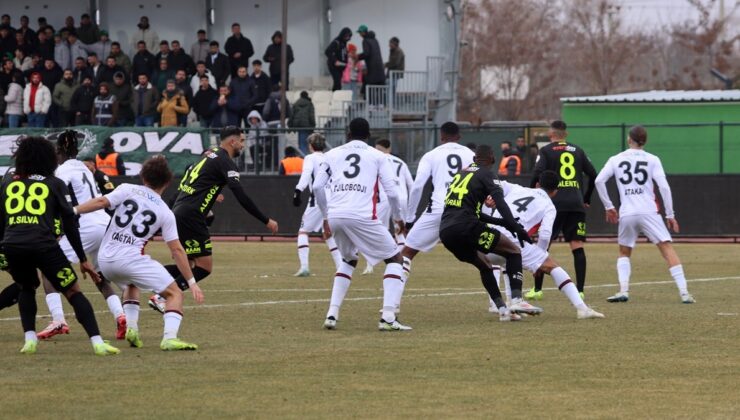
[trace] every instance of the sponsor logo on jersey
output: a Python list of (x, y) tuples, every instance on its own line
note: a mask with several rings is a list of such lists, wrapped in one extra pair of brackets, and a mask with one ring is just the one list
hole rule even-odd
[(216, 185), (212, 187), (211, 187), (203, 202), (200, 207), (200, 213), (204, 213), (206, 209), (215, 196), (218, 192), (220, 188), (220, 187)]
[(200, 243), (196, 240), (186, 240), (185, 243), (185, 250), (186, 254), (196, 254), (201, 252), (201, 248)]

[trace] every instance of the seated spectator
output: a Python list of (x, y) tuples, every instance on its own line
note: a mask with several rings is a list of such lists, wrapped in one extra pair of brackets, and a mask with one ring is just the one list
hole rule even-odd
[[(99, 40), (100, 36), (104, 31), (99, 31), (98, 27), (91, 19), (89, 14), (86, 13), (81, 16), (80, 25), (76, 31), (80, 41), (84, 44), (90, 45), (95, 43)], [(100, 56), (108, 56), (102, 54)]]
[(37, 72), (31, 75), (30, 83), (25, 88), (23, 94), (23, 108), (28, 120), (28, 127), (41, 128), (45, 126), (47, 119), (47, 115), (52, 104), (51, 93), (48, 88), (42, 82), (41, 74)]
[(265, 103), (269, 96), (272, 90), (269, 75), (268, 75), (262, 71), (262, 63), (259, 59), (252, 62), (253, 72), (250, 78), (254, 81), (256, 90), (256, 102), (253, 107), (254, 110), (261, 111), (264, 107)]
[(196, 65), (196, 72), (191, 78), (190, 85), (193, 92), (197, 91), (200, 86), (200, 80), (203, 76), (207, 77), (209, 81), (209, 85), (215, 90), (217, 85), (215, 79), (211, 73), (206, 67), (205, 61), (199, 61)]
[(2, 66), (0, 69), (0, 88), (7, 92), (8, 90), (8, 86), (11, 82), (13, 73), (17, 72), (14, 65), (13, 60), (0, 58), (2, 61)]
[(355, 45), (351, 43), (347, 45), (347, 65), (345, 66), (341, 81), (343, 90), (352, 90), (352, 100), (358, 100), (360, 95), (360, 89), (363, 83), (363, 78), (365, 70), (364, 61), (358, 59), (357, 48)]
[(81, 57), (86, 58), (88, 54), (86, 47), (83, 43), (78, 40), (76, 32), (70, 32), (67, 38), (67, 43), (69, 50), (69, 56), (70, 58), (69, 65), (71, 68), (71, 61), (72, 57)]
[(93, 84), (93, 80), (91, 76), (87, 75), (83, 77), (82, 83), (75, 91), (72, 97), (70, 105), (70, 112), (74, 113), (75, 117), (74, 121), (74, 125), (87, 125), (91, 124), (91, 115), (94, 103), (94, 100), (97, 94)]
[(118, 104), (115, 96), (110, 93), (110, 88), (108, 82), (101, 82), (98, 87), (99, 95), (94, 99), (94, 103), (92, 113), (92, 120), (94, 125), (112, 127), (116, 125), (118, 110)]
[(157, 66), (156, 57), (148, 51), (144, 41), (139, 41), (137, 44), (137, 51), (133, 58), (132, 69), (132, 74), (134, 78), (141, 74), (145, 74), (150, 80)]
[(30, 44), (35, 44), (37, 39), (37, 33), (31, 29), (30, 30), (29, 23), (29, 17), (23, 14), (20, 18), (20, 27), (16, 30), (24, 36), (25, 41)]
[(205, 62), (206, 59), (209, 54), (210, 43), (206, 36), (206, 30), (200, 29), (197, 33), (197, 39), (195, 43), (191, 46), (190, 55), (193, 61), (197, 63), (201, 61)]
[(47, 86), (55, 86), (61, 79), (63, 75), (63, 71), (54, 61), (50, 60), (46, 60), (44, 63), (44, 67), (38, 72), (41, 74), (43, 84)]
[(65, 19), (65, 25), (60, 31), (70, 32), (74, 32), (77, 30), (76, 29), (73, 16), (67, 16)]
[(232, 125), (237, 126), (239, 119), (240, 104), (237, 98), (233, 94), (232, 96), (228, 86), (224, 85), (219, 88), (218, 97), (211, 103), (211, 110), (213, 114), (213, 117), (211, 125), (212, 128), (220, 128)]
[(6, 104), (6, 111), (9, 128), (16, 128), (20, 127), (20, 123), (23, 116), (23, 86), (22, 88), (23, 76), (19, 73), (16, 72), (11, 76), (11, 80), (8, 86), (7, 92), (3, 98)]
[(256, 99), (256, 94), (254, 82), (249, 78), (247, 68), (244, 66), (240, 66), (237, 72), (237, 76), (233, 77), (229, 86), (231, 94), (236, 97), (240, 105), (238, 126), (241, 126), (242, 119), (246, 122), (248, 113), (251, 111)]
[(279, 172), (280, 175), (301, 175), (303, 166), (303, 158), (298, 156), (298, 151), (294, 148), (290, 146), (285, 148), (284, 153), (285, 157), (280, 161)]
[(213, 111), (211, 108), (211, 104), (218, 99), (219, 93), (211, 87), (209, 78), (204, 75), (200, 77), (200, 86), (194, 96), (192, 104), (192, 108), (198, 118), (201, 126), (206, 128), (210, 127), (213, 116)]
[(54, 49), (54, 60), (61, 69), (64, 70), (71, 68), (71, 58), (69, 46), (67, 44), (62, 38), (61, 34), (54, 34), (54, 41), (55, 44)]
[(86, 46), (86, 49), (88, 53), (94, 52), (100, 58), (106, 58), (111, 55), (112, 45), (113, 44), (110, 40), (107, 31), (100, 31), (99, 39), (95, 42)]
[(121, 73), (125, 75), (125, 71), (121, 66), (117, 65), (115, 57), (110, 56), (106, 58), (106, 64), (101, 70), (99, 74), (99, 82), (105, 82), (109, 84), (113, 83), (113, 76), (117, 73)]
[(217, 85), (219, 86), (223, 85), (229, 76), (231, 71), (230, 69), (229, 58), (224, 54), (219, 51), (219, 43), (216, 41), (210, 41), (210, 53), (206, 60), (206, 66), (211, 72), (216, 80)]
[(87, 65), (87, 63), (85, 59), (81, 57), (77, 57), (75, 61), (75, 65), (73, 71), (73, 78), (76, 85), (82, 85), (82, 80), (85, 76), (89, 76), (92, 79), (94, 79), (92, 71)]
[(170, 66), (175, 72), (179, 70), (184, 70), (188, 74), (193, 74), (195, 70), (195, 65), (192, 59), (181, 47), (179, 41), (175, 40), (171, 44), (172, 48), (171, 52), (169, 56)]
[(23, 49), (16, 48), (15, 52), (15, 56), (13, 60), (14, 66), (21, 71), (24, 72), (31, 69), (33, 66), (32, 60), (30, 56), (27, 56)]
[(176, 88), (176, 81), (172, 79), (167, 81), (165, 90), (162, 94), (162, 98), (157, 107), (157, 112), (161, 113), (160, 127), (178, 126), (178, 116), (184, 114), (186, 117), (189, 110), (189, 106), (182, 92)]
[(137, 26), (138, 30), (132, 35), (131, 42), (132, 49), (138, 49), (137, 45), (139, 41), (143, 41), (147, 50), (151, 52), (155, 51), (159, 44), (159, 38), (156, 32), (150, 26), (149, 20), (147, 16), (142, 16)]
[(52, 96), (52, 103), (57, 107), (60, 125), (62, 127), (67, 127), (73, 125), (75, 121), (75, 116), (71, 109), (71, 104), (72, 98), (78, 86), (74, 83), (73, 72), (70, 70), (65, 70), (61, 81), (56, 84)]
[[(280, 85), (273, 85), (273, 90), (265, 104), (262, 114), (264, 120), (271, 126), (279, 126), (281, 114), (281, 98)], [(285, 104), (286, 108), (285, 113), (285, 118), (287, 119), (291, 117), (291, 108), (290, 104), (286, 99)]]
[(133, 93), (131, 85), (127, 82), (124, 74), (119, 72), (119, 73), (114, 74), (114, 82), (110, 87), (110, 93), (116, 97), (118, 105), (118, 115), (116, 121), (117, 127), (133, 125), (134, 117), (132, 106), (133, 98)]
[(5, 25), (0, 25), (0, 57), (5, 57), (9, 55), (13, 56), (12, 55), (16, 47), (16, 43), (15, 36), (11, 32), (9, 27)]
[(133, 98), (133, 109), (135, 117), (135, 124), (137, 127), (146, 126), (153, 126), (155, 118), (157, 113), (156, 109), (159, 101), (159, 90), (150, 83), (147, 74), (140, 74), (138, 77), (138, 83), (134, 89)]
[[(22, 74), (25, 80), (30, 79), (30, 75), (34, 72), (38, 72), (41, 73), (44, 69), (44, 64), (47, 60), (42, 60), (41, 55), (35, 54), (31, 59), (31, 64), (32, 64), (31, 68), (27, 70), (22, 72)], [(13, 71), (15, 72), (19, 70), (14, 68)]]
[(161, 92), (165, 90), (167, 81), (171, 79), (174, 79), (175, 75), (173, 71), (169, 67), (169, 63), (167, 59), (163, 59), (159, 61), (159, 68), (155, 70), (152, 76), (152, 84)]
[(313, 131), (316, 125), (315, 120), (315, 111), (314, 106), (307, 92), (303, 90), (300, 94), (300, 98), (294, 103), (292, 113), (290, 120), (290, 127), (298, 129), (299, 148), (304, 155), (309, 154), (307, 138)]

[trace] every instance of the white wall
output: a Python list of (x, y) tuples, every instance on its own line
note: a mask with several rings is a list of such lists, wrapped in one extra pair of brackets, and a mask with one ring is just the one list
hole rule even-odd
[(76, 26), (79, 26), (79, 18), (84, 13), (89, 12), (89, 0), (0, 0), (0, 14), (10, 14), (12, 21), (12, 26), (16, 27), (20, 27), (20, 16), (24, 15), (29, 16), (30, 20), (29, 26), (33, 29), (37, 29), (37, 18), (42, 16), (47, 18), (47, 22), (57, 29), (64, 25), (64, 21), (67, 16), (74, 16)]

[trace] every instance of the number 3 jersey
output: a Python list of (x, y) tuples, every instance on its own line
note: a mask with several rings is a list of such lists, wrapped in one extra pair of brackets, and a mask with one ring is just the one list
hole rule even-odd
[(610, 158), (596, 179), (596, 186), (600, 197), (606, 209), (614, 208), (606, 188), (606, 183), (613, 175), (616, 179), (616, 184), (619, 192), (621, 204), (619, 210), (620, 217), (624, 216), (644, 214), (654, 214), (658, 212), (658, 207), (654, 191), (653, 180), (657, 183), (662, 195), (666, 213), (666, 217), (672, 218), (674, 213), (671, 193), (661, 161), (658, 157), (643, 150), (629, 149)]
[[(71, 159), (61, 164), (55, 172), (55, 176), (64, 182), (68, 187), (72, 205), (75, 206), (102, 195), (99, 190), (94, 176), (82, 161)], [(99, 225), (106, 226), (110, 220), (110, 216), (103, 210), (99, 210), (91, 213), (84, 214), (80, 216), (80, 224), (82, 229), (90, 225)]]
[(121, 184), (112, 192), (105, 196), (110, 203), (110, 208), (114, 210), (111, 222), (105, 234), (99, 253), (99, 259), (109, 261), (140, 256), (146, 243), (161, 229), (164, 242), (178, 240), (178, 236), (175, 217), (167, 205), (157, 193), (146, 186), (130, 184)]
[[(546, 170), (551, 170), (557, 173), (560, 178), (558, 192), (552, 200), (558, 212), (569, 211), (585, 213), (584, 202), (589, 204), (594, 186), (594, 181), (597, 175), (595, 169), (583, 150), (578, 146), (565, 142), (550, 143), (540, 149), (535, 166), (534, 175), (530, 187), (534, 188), (541, 173)], [(589, 183), (584, 193), (583, 188), (584, 174), (589, 177)]]

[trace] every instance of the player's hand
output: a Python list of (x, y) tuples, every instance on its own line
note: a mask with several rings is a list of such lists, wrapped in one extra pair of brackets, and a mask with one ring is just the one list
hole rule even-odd
[(89, 261), (84, 261), (86, 262), (80, 263), (80, 270), (84, 280), (89, 275), (95, 284), (99, 284), (102, 280)]
[(225, 198), (223, 194), (219, 194), (216, 198), (216, 202), (218, 203), (222, 203), (225, 199)]
[(494, 208), (495, 206), (495, 202), (493, 198), (489, 195), (488, 195), (485, 200), (484, 203), (485, 206), (489, 208)]
[(403, 220), (397, 220), (395, 221), (396, 227), (396, 232), (403, 232), (405, 229), (405, 224)]
[(669, 230), (673, 231), (675, 233), (679, 233), (680, 228), (678, 223), (676, 219), (674, 218), (667, 218), (666, 220)]
[(301, 197), (301, 191), (297, 189), (294, 190), (293, 199), (293, 204), (295, 207), (299, 207), (300, 206), (302, 202)]
[(5, 271), (9, 270), (8, 269), (8, 265), (6, 257), (4, 253), (0, 253), (0, 270)]
[(325, 219), (323, 222), (322, 236), (324, 240), (326, 240), (333, 235), (328, 220)]
[(516, 229), (515, 227), (515, 232), (516, 236), (520, 243), (521, 247), (524, 247), (524, 241), (532, 245), (533, 241), (530, 237), (528, 233), (523, 227), (519, 225)]
[(198, 284), (196, 283), (189, 287), (189, 288), (196, 303), (201, 304), (203, 303), (204, 299), (204, 295)]
[(613, 208), (612, 209), (606, 210), (606, 221), (611, 224), (617, 224), (619, 220), (619, 216), (617, 210)]
[(588, 209), (589, 207), (590, 209), (590, 203), (584, 203), (584, 208)]
[(414, 224), (414, 222), (406, 222), (402, 231), (404, 235), (404, 236), (408, 236), (408, 235)]
[(278, 224), (275, 220), (271, 219), (270, 218), (268, 222), (266, 225), (269, 230), (274, 234), (278, 232)]

